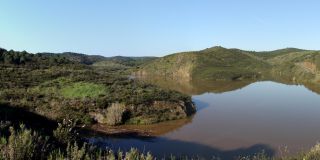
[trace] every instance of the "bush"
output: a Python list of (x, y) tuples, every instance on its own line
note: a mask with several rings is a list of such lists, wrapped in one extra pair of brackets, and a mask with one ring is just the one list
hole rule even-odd
[(75, 141), (76, 139), (75, 135), (76, 131), (75, 130), (76, 122), (71, 120), (66, 120), (64, 119), (62, 123), (58, 123), (58, 125), (57, 129), (53, 131), (53, 134), (56, 139), (60, 142), (66, 144), (71, 141)]
[(303, 159), (306, 160), (320, 160), (320, 145), (319, 143), (317, 144), (307, 153), (306, 154)]
[(122, 123), (123, 121), (123, 115), (125, 111), (125, 105), (121, 103), (112, 103), (112, 105), (111, 106), (107, 108), (106, 119), (106, 124), (111, 125), (118, 125)]
[(1, 150), (0, 157), (4, 159), (13, 160), (35, 159), (43, 159), (47, 150), (47, 144), (46, 146), (47, 139), (44, 139), (35, 132), (34, 132), (30, 130), (26, 129), (24, 125), (20, 125), (20, 131), (15, 131), (11, 126), (10, 129), (10, 135), (8, 139), (2, 138), (1, 139), (0, 148)]
[(84, 144), (80, 149), (76, 142), (72, 145), (68, 144), (67, 151), (67, 159), (72, 160), (90, 160), (89, 155), (87, 155), (86, 146), (86, 144)]

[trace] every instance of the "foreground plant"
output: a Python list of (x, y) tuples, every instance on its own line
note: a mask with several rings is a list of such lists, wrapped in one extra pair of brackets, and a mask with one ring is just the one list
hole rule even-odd
[(48, 137), (44, 138), (36, 132), (26, 128), (25, 125), (20, 125), (20, 128), (16, 130), (12, 127), (10, 127), (10, 135), (7, 137), (0, 137), (0, 160), (19, 160), (38, 159), (61, 160), (89, 160), (93, 159), (104, 160), (146, 160), (150, 160), (154, 159), (150, 153), (144, 154), (133, 148), (129, 151), (125, 153), (119, 150), (116, 154), (111, 150), (104, 150), (98, 149), (94, 146), (83, 143), (78, 143), (74, 135), (73, 129), (75, 123), (71, 121), (64, 121), (59, 125), (57, 129), (53, 131), (54, 138), (60, 141), (58, 143), (66, 144), (66, 147), (55, 145), (57, 142), (49, 141)]
[(8, 139), (2, 137), (0, 143), (0, 147), (1, 151), (0, 154), (2, 159), (14, 160), (33, 159), (43, 159), (45, 156), (47, 149), (47, 143), (48, 139), (40, 136), (35, 132), (25, 128), (24, 124), (20, 125), (20, 129), (16, 132), (13, 127), (10, 127), (10, 135)]
[[(93, 159), (102, 160), (150, 160), (157, 159), (150, 153), (141, 153), (138, 149), (132, 148), (126, 152), (119, 151), (115, 152), (111, 150), (103, 150), (91, 145), (81, 142), (80, 143), (75, 139), (72, 131), (74, 124), (72, 121), (65, 121), (59, 125), (53, 134), (55, 138), (50, 138), (42, 136), (38, 133), (29, 129), (22, 125), (16, 130), (12, 127), (9, 128), (10, 135), (1, 137), (0, 140), (0, 160), (17, 160), (40, 159), (59, 160), (89, 160)], [(320, 160), (320, 144), (317, 144), (309, 151), (299, 155), (290, 157), (283, 156), (278, 158), (267, 156), (264, 152), (258, 153), (252, 156), (240, 157), (237, 160)], [(172, 156), (164, 159), (195, 159), (193, 158), (184, 157), (177, 158)], [(59, 140), (59, 143), (64, 145), (55, 145), (58, 143), (53, 140)], [(4, 133), (0, 129), (0, 134)], [(202, 158), (194, 158), (198, 160)], [(218, 160), (220, 158), (214, 158)]]

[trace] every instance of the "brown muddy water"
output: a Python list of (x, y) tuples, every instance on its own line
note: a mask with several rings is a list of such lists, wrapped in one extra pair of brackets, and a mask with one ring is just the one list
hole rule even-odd
[[(113, 130), (128, 130), (132, 134), (111, 136), (93, 135), (88, 141), (97, 144), (102, 147), (116, 149), (129, 150), (132, 146), (145, 152), (149, 151), (159, 157), (168, 157), (170, 154), (178, 156), (183, 155), (202, 157), (208, 159), (214, 157), (219, 157), (222, 159), (232, 159), (239, 156), (251, 155), (255, 153), (263, 151), (270, 156), (280, 156), (286, 154), (295, 154), (309, 149), (317, 143), (320, 139), (320, 95), (310, 90), (302, 85), (290, 85), (269, 81), (264, 81), (260, 82), (229, 82), (225, 83), (217, 82), (213, 82), (183, 87), (182, 85), (179, 90), (192, 95), (193, 100), (197, 106), (197, 113), (192, 117), (188, 119), (161, 123), (160, 124), (141, 126), (122, 126)], [(102, 126), (96, 126), (101, 130), (111, 130)], [(178, 90), (180, 88), (172, 88)]]

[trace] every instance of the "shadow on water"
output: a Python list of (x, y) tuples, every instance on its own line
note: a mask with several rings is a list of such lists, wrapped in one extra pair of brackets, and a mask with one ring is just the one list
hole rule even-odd
[(266, 155), (271, 157), (275, 155), (276, 151), (269, 146), (264, 144), (258, 144), (251, 146), (247, 148), (242, 148), (230, 150), (224, 150), (196, 143), (169, 139), (161, 137), (139, 137), (141, 138), (133, 137), (124, 139), (122, 138), (98, 137), (93, 138), (88, 139), (89, 142), (97, 145), (102, 148), (109, 148), (115, 150), (122, 149), (120, 150), (127, 151), (133, 147), (138, 149), (144, 152), (150, 152), (156, 157), (160, 159), (165, 157), (169, 157), (172, 155), (176, 157), (195, 157), (199, 158), (210, 159), (214, 157), (219, 158), (223, 160), (227, 160), (239, 158), (239, 157), (252, 156), (262, 152)]
[(193, 99), (194, 104), (195, 103), (197, 111), (198, 112), (208, 107), (209, 107), (209, 103), (204, 102), (196, 99)]
[(0, 121), (10, 123), (10, 126), (15, 126), (13, 127), (18, 128), (20, 124), (25, 124), (26, 126), (27, 127), (39, 132), (43, 132), (45, 133), (52, 134), (52, 130), (56, 128), (57, 127), (57, 123), (45, 117), (29, 111), (25, 109), (19, 107), (11, 106), (8, 104), (4, 103), (0, 103)]

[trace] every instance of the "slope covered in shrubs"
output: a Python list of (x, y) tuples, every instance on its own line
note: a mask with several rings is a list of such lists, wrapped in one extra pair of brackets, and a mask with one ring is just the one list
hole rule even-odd
[[(128, 77), (131, 71), (127, 68), (122, 68), (118, 69), (105, 67), (96, 67), (78, 62), (70, 58), (73, 54), (67, 54), (69, 58), (67, 58), (62, 55), (44, 53), (40, 54), (32, 54), (25, 52), (6, 51), (2, 49), (0, 56), (0, 88), (0, 100), (13, 106), (20, 107), (44, 116), (50, 119), (60, 121), (63, 119), (72, 119), (81, 124), (90, 124), (96, 122), (110, 122), (115, 120), (107, 118), (113, 116), (108, 108), (121, 103), (124, 107), (121, 116), (121, 121), (112, 124), (132, 123), (131, 119), (138, 118), (147, 123), (154, 123), (167, 120), (183, 118), (192, 114), (195, 110), (190, 97), (173, 91), (162, 89), (158, 87), (140, 82)], [(158, 109), (154, 102), (166, 102), (170, 103), (172, 108), (164, 107)], [(183, 112), (191, 112), (186, 114), (181, 114), (178, 116), (172, 116), (171, 111), (174, 110), (181, 112), (181, 107)], [(109, 119), (106, 121), (100, 121), (99, 115), (103, 119)], [(142, 61), (142, 59), (134, 58), (137, 60)]]

